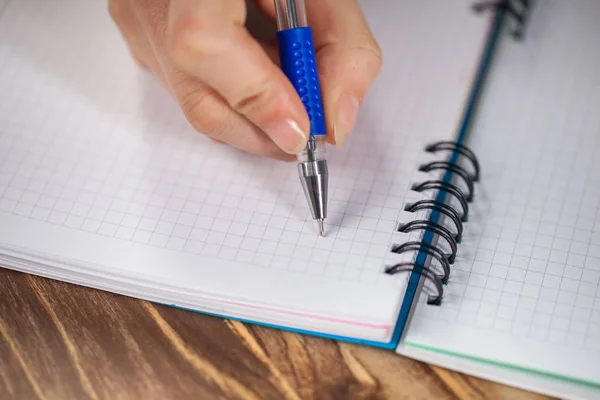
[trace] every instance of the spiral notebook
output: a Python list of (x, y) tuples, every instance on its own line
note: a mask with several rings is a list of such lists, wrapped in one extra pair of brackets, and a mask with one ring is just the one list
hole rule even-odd
[[(482, 2), (429, 0), (365, 1), (360, 2), (384, 54), (384, 67), (362, 106), (356, 128), (342, 148), (329, 148), (330, 184), (329, 214), (325, 238), (316, 235), (293, 165), (256, 157), (211, 142), (189, 127), (178, 107), (154, 78), (137, 67), (107, 13), (105, 0), (8, 0), (0, 11), (0, 266), (187, 309), (303, 333), (376, 346), (510, 384), (551, 393), (593, 394), (599, 381), (600, 357), (593, 339), (599, 339), (593, 290), (597, 289), (598, 223), (592, 222), (598, 207), (598, 163), (592, 156), (597, 148), (598, 56), (591, 38), (599, 32), (593, 21), (600, 8), (594, 0), (579, 2), (579, 9), (559, 1), (542, 2), (533, 12), (529, 1)], [(534, 339), (553, 361), (571, 356), (563, 365), (515, 356), (527, 354)], [(566, 309), (558, 299), (569, 301), (574, 318), (564, 326)], [(565, 335), (541, 331), (558, 323)], [(568, 378), (586, 382), (555, 387)], [(578, 358), (582, 348), (590, 356), (585, 364)], [(577, 213), (561, 204), (576, 205)]]

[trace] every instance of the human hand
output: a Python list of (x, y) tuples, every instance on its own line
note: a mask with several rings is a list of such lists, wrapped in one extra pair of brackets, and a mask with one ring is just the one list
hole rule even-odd
[[(251, 36), (245, 26), (247, 7), (245, 0), (109, 0), (109, 12), (123, 35), (134, 58), (142, 65), (154, 73), (179, 104), (192, 127), (216, 141), (223, 142), (250, 153), (290, 161), (306, 144), (309, 132), (308, 116), (294, 88), (279, 67), (274, 45), (261, 44)], [(378, 74), (381, 66), (381, 52), (373, 37), (356, 0), (305, 0), (309, 24), (313, 30), (317, 64), (321, 83), (327, 129), (327, 141), (338, 146), (343, 142), (354, 125), (358, 108), (368, 89)], [(274, 20), (273, 0), (254, 0), (261, 11)]]

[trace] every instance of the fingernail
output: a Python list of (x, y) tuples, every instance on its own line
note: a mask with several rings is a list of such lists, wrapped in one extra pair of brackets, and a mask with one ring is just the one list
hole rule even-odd
[(349, 94), (343, 93), (340, 97), (338, 104), (339, 112), (338, 117), (338, 121), (334, 128), (334, 136), (336, 145), (342, 144), (346, 139), (349, 133), (354, 127), (358, 112), (359, 104), (358, 100)]
[(279, 147), (284, 151), (291, 154), (297, 153), (305, 147), (308, 139), (305, 133), (300, 128), (298, 124), (293, 120), (285, 119), (276, 122), (266, 127), (265, 131), (267, 134), (275, 143)]

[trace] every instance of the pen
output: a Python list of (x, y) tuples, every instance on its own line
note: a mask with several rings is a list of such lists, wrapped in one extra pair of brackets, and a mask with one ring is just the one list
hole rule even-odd
[(303, 151), (297, 154), (298, 170), (300, 179), (313, 219), (317, 221), (319, 234), (324, 237), (324, 221), (327, 216), (327, 204), (328, 172), (325, 148), (325, 140), (326, 130), (320, 85), (318, 75), (312, 33), (312, 29), (308, 27), (304, 0), (274, 0), (277, 20), (277, 38), (281, 68), (293, 85), (300, 97), (308, 114), (310, 122), (310, 136)]

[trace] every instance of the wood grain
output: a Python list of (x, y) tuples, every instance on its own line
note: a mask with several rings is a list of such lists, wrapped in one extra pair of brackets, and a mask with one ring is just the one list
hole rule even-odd
[(424, 364), (386, 351), (295, 334), (221, 319), (64, 283), (0, 269), (0, 399), (95, 399), (364, 399), (476, 399), (480, 398), (545, 399), (540, 396)]

